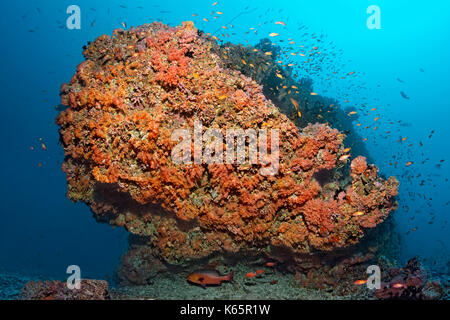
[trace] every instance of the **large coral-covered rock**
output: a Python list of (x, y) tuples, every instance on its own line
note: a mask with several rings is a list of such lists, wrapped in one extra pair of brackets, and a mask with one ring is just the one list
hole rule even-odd
[[(365, 159), (357, 158), (352, 162), (351, 177), (338, 179), (345, 173), (344, 162), (339, 160), (344, 153), (343, 143), (344, 135), (324, 124), (309, 125), (301, 131), (264, 96), (260, 85), (237, 71), (229, 69), (211, 49), (213, 40), (202, 34), (188, 21), (179, 27), (170, 27), (156, 22), (126, 31), (115, 30), (113, 36), (101, 36), (84, 50), (86, 61), (80, 64), (72, 80), (61, 88), (62, 103), (70, 107), (56, 118), (66, 156), (63, 168), (67, 176), (69, 199), (88, 203), (99, 220), (126, 227), (131, 233), (145, 237), (157, 255), (173, 263), (207, 256), (218, 251), (263, 250), (268, 247), (286, 247), (294, 252), (303, 253), (347, 247), (358, 242), (366, 228), (374, 227), (385, 219), (390, 211), (396, 208), (394, 197), (397, 193), (398, 183), (393, 177), (386, 181), (378, 177), (376, 167), (366, 164)], [(275, 175), (263, 175), (260, 170), (265, 164), (208, 163), (178, 164), (172, 160), (172, 151), (179, 141), (172, 141), (171, 137), (175, 129), (186, 129), (192, 132), (196, 121), (201, 122), (204, 132), (212, 127), (225, 134), (228, 129), (266, 129), (279, 131), (279, 168)], [(329, 179), (321, 179), (325, 174)]]

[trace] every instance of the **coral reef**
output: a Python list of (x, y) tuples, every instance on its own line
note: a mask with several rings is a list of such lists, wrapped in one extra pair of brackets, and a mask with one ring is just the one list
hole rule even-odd
[(25, 300), (104, 300), (109, 299), (108, 284), (106, 281), (100, 280), (88, 280), (82, 279), (80, 285), (81, 285), (80, 289), (69, 289), (66, 283), (55, 281), (29, 281), (22, 289), (20, 299)]
[(151, 248), (146, 246), (141, 246), (139, 247), (133, 248), (126, 253), (122, 258), (122, 262), (117, 274), (118, 283), (123, 286), (130, 285), (144, 285), (151, 284), (153, 279), (159, 274), (167, 271), (166, 266), (158, 259), (154, 257)]
[(401, 268), (393, 268), (389, 269), (386, 279), (381, 283), (381, 288), (375, 291), (375, 296), (379, 299), (396, 299), (419, 300), (437, 300), (441, 298), (444, 292), (439, 282), (435, 281), (430, 281), (417, 256), (408, 261), (405, 267)]
[[(199, 32), (190, 21), (176, 28), (154, 23), (127, 30), (115, 30), (112, 37), (105, 35), (98, 38), (83, 50), (86, 61), (81, 63), (71, 81), (61, 86), (61, 103), (70, 107), (58, 115), (57, 122), (65, 155), (63, 169), (67, 177), (69, 198), (89, 205), (98, 220), (125, 227), (131, 233), (140, 236), (153, 255), (173, 264), (182, 264), (188, 261), (207, 257), (214, 253), (262, 252), (275, 256), (276, 248), (288, 249), (292, 254), (311, 254), (351, 247), (359, 242), (366, 232), (386, 219), (391, 211), (396, 209), (397, 180), (392, 177), (386, 180), (379, 177), (377, 168), (361, 157), (352, 161), (350, 176), (346, 175), (346, 160), (340, 160), (345, 153), (343, 143), (345, 134), (324, 124), (308, 124), (300, 130), (263, 94), (262, 87), (252, 79), (229, 67), (212, 48), (216, 46), (213, 39)], [(276, 129), (279, 133), (279, 169), (276, 175), (262, 175), (260, 169), (265, 167), (264, 163), (252, 164), (195, 163), (178, 165), (170, 157), (177, 142), (170, 138), (175, 129), (193, 130), (195, 121), (202, 121), (203, 132), (212, 127), (224, 133), (229, 129)], [(131, 257), (125, 257), (125, 268), (135, 269), (132, 256), (148, 253), (135, 251)], [(126, 280), (139, 283), (152, 277), (144, 272)], [(325, 174), (330, 179), (318, 179)]]
[(290, 266), (295, 275), (296, 284), (300, 287), (324, 290), (338, 296), (343, 296), (355, 294), (361, 297), (368, 298), (368, 294), (367, 289), (363, 290), (354, 285), (354, 281), (366, 274), (367, 267), (371, 264), (377, 263), (376, 252), (372, 249), (365, 253), (360, 253), (345, 257), (337, 257), (332, 261), (325, 262), (318, 257), (307, 264), (300, 261)]

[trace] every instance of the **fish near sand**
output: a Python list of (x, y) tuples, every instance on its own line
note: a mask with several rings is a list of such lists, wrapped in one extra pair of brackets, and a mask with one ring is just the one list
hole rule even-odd
[(231, 272), (225, 276), (221, 276), (216, 270), (198, 270), (188, 275), (187, 280), (192, 283), (197, 284), (203, 287), (204, 289), (208, 285), (219, 285), (223, 282), (225, 281), (229, 282), (233, 282), (233, 272)]

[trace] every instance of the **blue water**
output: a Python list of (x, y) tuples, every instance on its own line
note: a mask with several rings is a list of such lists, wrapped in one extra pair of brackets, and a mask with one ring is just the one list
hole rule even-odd
[[(317, 44), (317, 39), (321, 39), (319, 49), (327, 53), (329, 58), (318, 72), (309, 74), (298, 71), (314, 79), (314, 91), (338, 99), (342, 106), (355, 110), (377, 108), (367, 116), (360, 110), (357, 129), (364, 138), (371, 155), (383, 174), (397, 176), (401, 183), (399, 199), (401, 207), (394, 213), (401, 242), (401, 261), (416, 255), (421, 256), (430, 268), (443, 269), (448, 262), (449, 218), (449, 170), (450, 105), (448, 101), (450, 64), (449, 1), (373, 0), (261, 1), (221, 1), (214, 7), (212, 1), (64, 1), (0, 1), (2, 40), (0, 55), (0, 86), (2, 101), (1, 133), (2, 147), (0, 186), (1, 197), (0, 208), (0, 270), (20, 272), (58, 278), (64, 277), (67, 265), (74, 264), (81, 266), (83, 277), (102, 278), (113, 274), (127, 246), (127, 234), (124, 230), (95, 222), (87, 206), (67, 200), (65, 176), (60, 168), (63, 160), (63, 149), (58, 143), (58, 129), (54, 123), (57, 112), (54, 107), (59, 104), (59, 89), (61, 84), (69, 81), (79, 63), (83, 61), (82, 46), (104, 33), (109, 34), (125, 22), (128, 27), (158, 20), (174, 26), (186, 20), (193, 20), (198, 28), (215, 34), (228, 33), (230, 42), (255, 44), (273, 31), (281, 34), (275, 41), (284, 40), (281, 46), (286, 46), (288, 37), (307, 47)], [(66, 7), (76, 3), (81, 9), (81, 30), (66, 29)], [(381, 13), (381, 29), (368, 29), (366, 8), (370, 5), (378, 5)], [(216, 20), (211, 17), (211, 10), (224, 12)], [(273, 21), (284, 21), (287, 26), (275, 25)], [(340, 78), (353, 70), (355, 75)], [(406, 161), (414, 161), (413, 165), (406, 167)], [(252, 27), (259, 30), (246, 34)], [(410, 100), (401, 97), (401, 90)], [(40, 148), (43, 141), (48, 150)]]

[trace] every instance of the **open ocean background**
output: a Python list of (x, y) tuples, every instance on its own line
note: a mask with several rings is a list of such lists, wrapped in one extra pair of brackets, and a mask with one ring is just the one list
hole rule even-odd
[[(67, 265), (77, 264), (81, 267), (83, 278), (104, 278), (113, 274), (127, 246), (127, 234), (125, 230), (97, 223), (86, 205), (67, 200), (65, 176), (61, 170), (63, 151), (58, 142), (58, 129), (54, 122), (61, 84), (70, 81), (77, 65), (83, 61), (82, 46), (103, 34), (112, 34), (113, 29), (140, 25), (157, 20), (175, 26), (191, 19), (200, 30), (217, 34), (228, 33), (230, 42), (255, 44), (273, 31), (281, 34), (276, 40), (292, 38), (299, 44), (310, 46), (316, 43), (313, 34), (323, 41), (320, 48), (332, 56), (332, 61), (323, 65), (321, 71), (313, 74), (300, 73), (313, 79), (315, 92), (338, 99), (343, 106), (359, 110), (362, 104), (377, 110), (366, 116), (361, 111), (358, 121), (363, 125), (357, 129), (367, 140), (367, 147), (383, 175), (396, 175), (401, 184), (398, 210), (394, 213), (401, 242), (401, 262), (419, 254), (429, 268), (449, 272), (449, 175), (450, 103), (448, 99), (450, 67), (450, 0), (419, 1), (403, 0), (357, 0), (283, 1), (223, 0), (213, 7), (213, 1), (150, 1), (146, 0), (124, 1), (49, 1), (0, 1), (2, 40), (0, 51), (0, 71), (2, 155), (0, 159), (0, 270), (56, 278), (65, 278)], [(66, 8), (73, 3), (81, 7), (81, 30), (67, 30), (66, 25)], [(381, 11), (381, 30), (369, 30), (366, 25), (369, 5), (378, 5)], [(341, 75), (355, 70), (355, 76), (342, 79), (336, 75), (329, 82), (325, 79), (336, 69)], [(211, 10), (224, 12), (218, 19), (212, 19)], [(285, 21), (286, 27), (275, 25), (272, 21)], [(258, 33), (246, 33), (251, 27), (258, 28)], [(373, 131), (376, 116), (378, 129)], [(41, 143), (45, 143), (47, 150), (41, 149)], [(410, 99), (401, 97), (403, 91)], [(221, 26), (234, 26), (224, 30)], [(415, 162), (407, 168), (408, 161)]]

